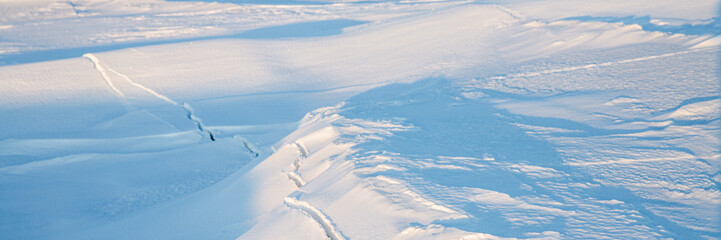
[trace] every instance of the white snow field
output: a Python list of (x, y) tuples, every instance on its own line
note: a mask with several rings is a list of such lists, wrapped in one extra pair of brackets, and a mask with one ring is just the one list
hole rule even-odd
[(568, 0), (454, 1), (253, 0), (191, 1), (130, 0), (0, 0), (0, 239), (669, 239), (721, 239), (721, 2), (706, 0), (572, 1)]

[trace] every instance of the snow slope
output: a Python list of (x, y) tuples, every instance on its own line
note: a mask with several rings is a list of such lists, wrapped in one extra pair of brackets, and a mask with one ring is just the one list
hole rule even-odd
[(171, 2), (148, 0), (120, 1), (34, 1), (0, 2), (0, 216), (2, 239), (483, 239), (512, 238), (553, 239), (646, 238), (721, 239), (721, 164), (719, 122), (721, 69), (719, 56), (718, 1), (697, 1), (692, 4), (675, 1), (590, 1), (582, 3), (563, 1), (306, 1)]

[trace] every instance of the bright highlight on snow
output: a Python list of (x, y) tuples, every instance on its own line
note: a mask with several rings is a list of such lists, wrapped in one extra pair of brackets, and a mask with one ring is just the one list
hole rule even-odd
[(545, 0), (517, 1), (448, 1), (234, 0), (212, 1), (0, 0), (0, 239), (668, 239), (721, 239), (721, 22), (721, 2), (713, 0), (687, 1), (587, 1)]

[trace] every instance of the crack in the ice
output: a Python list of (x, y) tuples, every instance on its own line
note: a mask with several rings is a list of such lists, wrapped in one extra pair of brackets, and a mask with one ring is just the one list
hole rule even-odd
[(113, 83), (111, 79), (108, 75), (106, 69), (101, 65), (99, 59), (94, 55), (89, 53), (82, 56), (84, 57), (92, 62), (96, 70), (100, 73), (102, 77), (105, 81), (108, 86), (118, 95), (122, 97), (126, 96), (113, 84)]
[[(298, 210), (308, 216), (320, 225), (329, 239), (334, 240), (347, 239), (335, 228), (333, 223), (328, 216), (319, 209), (313, 206), (309, 203), (292, 197), (286, 197), (284, 200), (284, 204), (290, 208)], [(300, 142), (297, 141), (292, 144), (298, 149), (299, 154), (293, 163), (293, 171), (282, 171), (299, 188), (303, 187), (307, 183), (298, 172), (302, 164), (302, 160), (307, 158), (309, 156), (309, 152), (305, 146)]]
[(240, 142), (243, 146), (249, 153), (253, 154), (254, 158), (256, 158), (260, 156), (260, 150), (259, 150), (252, 144), (246, 139), (238, 135), (236, 135), (232, 138)]
[(512, 74), (509, 74), (494, 76), (487, 79), (500, 80), (513, 78), (526, 77), (533, 77), (546, 74), (560, 73), (565, 72), (569, 72), (578, 70), (609, 66), (628, 63), (644, 61), (668, 57), (690, 53), (702, 51), (703, 49), (697, 50), (691, 50), (655, 55), (615, 61), (599, 63), (594, 63), (578, 66), (564, 67), (566, 68), (548, 69), (544, 70), (535, 72), (528, 72)]
[(295, 198), (289, 197), (284, 198), (284, 204), (290, 208), (298, 210), (310, 217), (320, 225), (324, 230), (326, 235), (329, 239), (334, 240), (346, 239), (334, 226), (333, 222), (331, 220), (327, 215), (317, 208), (313, 206), (309, 203)]
[(283, 171), (283, 173), (287, 175), (290, 180), (294, 182), (295, 185), (299, 188), (303, 186), (308, 183), (296, 172), (294, 171)]
[(79, 17), (79, 15), (80, 11), (77, 9), (77, 5), (71, 1), (67, 1), (67, 2), (71, 7), (73, 11), (75, 16), (78, 17)]
[(293, 163), (294, 168), (294, 172), (295, 170), (296, 172), (300, 169), (302, 162), (301, 163), (301, 159), (299, 156)]
[(201, 119), (194, 115), (192, 108), (186, 103), (180, 104), (176, 101), (154, 90), (136, 82), (131, 79), (126, 75), (116, 71), (113, 69), (102, 66), (99, 59), (94, 54), (88, 53), (83, 55), (86, 59), (90, 60), (101, 74), (108, 86), (118, 95), (125, 98), (125, 94), (116, 87), (108, 74), (108, 70), (112, 73), (122, 77), (130, 84), (150, 94), (159, 99), (176, 106), (183, 108), (186, 113), (186, 117), (193, 122), (201, 133), (205, 133), (212, 142), (216, 140), (214, 133), (211, 131), (203, 124)]
[(259, 152), (255, 151), (249, 144), (246, 140), (245, 142), (244, 140), (243, 145), (246, 149), (247, 150), (251, 153), (257, 158), (259, 156)]
[(216, 140), (213, 132), (208, 129), (202, 122), (202, 119), (199, 118), (194, 115), (192, 107), (186, 103), (181, 104), (183, 105), (178, 105), (181, 106), (186, 112), (186, 116), (189, 120), (193, 121), (196, 126), (200, 132), (202, 132), (206, 133), (209, 137), (211, 141), (215, 141)]
[[(169, 104), (176, 105), (180, 105), (175, 101), (173, 100), (168, 97), (161, 94), (143, 85), (131, 80), (128, 76), (119, 72), (118, 72), (111, 68), (106, 69), (119, 76), (123, 77), (126, 81), (132, 85), (137, 87), (149, 93), (157, 98), (169, 103)], [(90, 54), (85, 54), (88, 55)]]
[(302, 164), (302, 160), (308, 157), (309, 153), (305, 146), (301, 143), (296, 141), (293, 144), (299, 152), (299, 156), (294, 160), (293, 164), (294, 170), (292, 171), (283, 171), (283, 173), (287, 175), (290, 180), (294, 182), (297, 187), (299, 188), (303, 186), (307, 183), (302, 177), (299, 173), (299, 170)]
[(305, 146), (301, 143), (297, 141), (293, 143), (298, 149), (300, 152), (302, 158), (307, 158), (309, 156), (309, 152)]

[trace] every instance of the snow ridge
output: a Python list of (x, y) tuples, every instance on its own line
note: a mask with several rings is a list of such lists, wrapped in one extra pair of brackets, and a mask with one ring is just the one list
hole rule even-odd
[(341, 233), (335, 229), (334, 225), (330, 218), (321, 211), (307, 202), (289, 197), (284, 198), (284, 204), (290, 208), (299, 210), (313, 219), (321, 225), (329, 239), (336, 240), (345, 239)]

